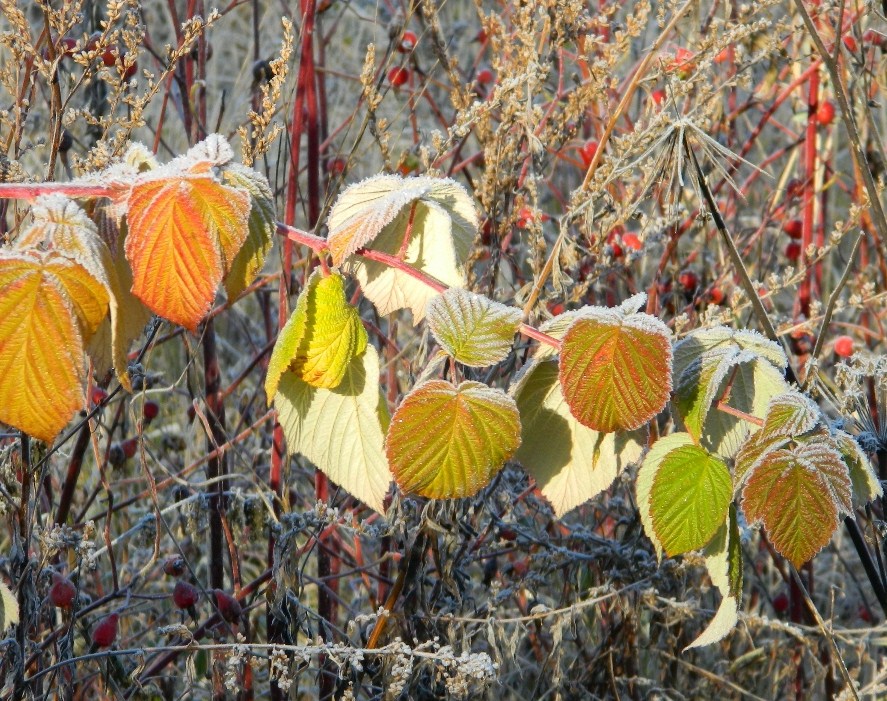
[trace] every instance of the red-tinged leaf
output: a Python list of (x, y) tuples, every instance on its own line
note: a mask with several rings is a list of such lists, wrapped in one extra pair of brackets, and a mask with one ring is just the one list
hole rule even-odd
[(791, 449), (783, 448), (770, 451), (758, 461), (745, 483), (742, 504), (749, 523), (762, 523), (768, 537), (778, 551), (798, 567), (808, 561), (828, 543), (839, 524), (839, 513), (850, 508), (851, 483), (847, 469), (836, 450), (818, 443), (814, 446), (798, 445)]
[(477, 382), (465, 381), (457, 387), (446, 381), (432, 380), (417, 387), (405, 397), (393, 416), (386, 440), (386, 451), (389, 464), (397, 482), (404, 491), (432, 498), (452, 498), (472, 496), (487, 484), (520, 445), (520, 419), (515, 402), (504, 393)]
[(674, 449), (662, 459), (653, 481), (650, 499), (653, 527), (657, 537), (668, 555), (675, 555), (699, 549), (706, 545), (724, 522), (732, 497), (732, 479), (727, 466), (719, 459), (698, 446), (690, 445)]
[(224, 185), (211, 176), (163, 171), (145, 175), (132, 186), (128, 199), (126, 256), (133, 270), (133, 292), (154, 312), (193, 331), (209, 310), (219, 283), (247, 236), (250, 199), (245, 191)]
[(106, 313), (108, 300), (104, 288), (77, 264), (53, 253), (38, 254), (10, 253), (0, 257), (0, 420), (46, 442), (51, 442), (70, 420), (72, 415), (85, 404), (83, 389), (84, 363), (81, 325), (92, 329)]
[(563, 337), (560, 362), (560, 381), (563, 393), (573, 415), (584, 425), (601, 432), (638, 428), (654, 417), (665, 407), (671, 392), (672, 350), (669, 330), (660, 320), (645, 314), (622, 314), (617, 310), (602, 309), (593, 316), (580, 316)]

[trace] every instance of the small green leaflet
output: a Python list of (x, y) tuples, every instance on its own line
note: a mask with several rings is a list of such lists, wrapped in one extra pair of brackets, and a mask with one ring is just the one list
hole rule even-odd
[(685, 445), (673, 449), (663, 456), (656, 469), (650, 494), (650, 509), (654, 533), (667, 554), (673, 556), (702, 548), (709, 542), (725, 519), (732, 497), (732, 480), (728, 468), (720, 459), (695, 445)]
[(383, 501), (391, 482), (391, 476), (383, 449), (383, 435), (380, 422), (379, 367), (378, 355), (373, 345), (368, 345), (363, 353), (351, 359), (339, 385), (333, 390), (313, 387), (291, 372), (282, 374), (274, 402), (290, 454), (300, 453), (337, 483), (378, 512), (384, 513)]
[(620, 432), (603, 434), (583, 426), (572, 415), (559, 387), (557, 360), (533, 360), (510, 389), (516, 400), (521, 420), (521, 444), (515, 457), (535, 479), (542, 493), (551, 504), (558, 518), (607, 489), (625, 468), (639, 459), (643, 449), (643, 436), (640, 431), (631, 433)]
[(493, 365), (505, 359), (511, 350), (514, 336), (521, 323), (521, 310), (494, 302), (485, 297), (460, 288), (450, 288), (430, 301), (427, 308), (427, 322), (430, 330), (442, 348), (459, 362), (469, 367), (484, 367)]
[(406, 395), (392, 418), (385, 445), (389, 463), (399, 485), (406, 493), (415, 493), (431, 498), (454, 498), (472, 496), (489, 483), (493, 476), (514, 453), (520, 442), (520, 419), (515, 401), (503, 392), (478, 382), (466, 381), (456, 386), (444, 380), (431, 380), (420, 385)]
[(883, 487), (871, 463), (863, 452), (855, 439), (844, 431), (836, 431), (834, 438), (835, 444), (849, 468), (853, 491), (854, 504), (863, 505), (874, 499), (883, 495)]

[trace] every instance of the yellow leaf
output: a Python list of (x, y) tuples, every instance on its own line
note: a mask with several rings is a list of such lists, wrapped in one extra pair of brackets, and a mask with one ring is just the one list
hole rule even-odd
[(0, 420), (46, 442), (51, 442), (64, 427), (75, 412), (84, 406), (83, 384), (84, 374), (83, 342), (80, 325), (92, 323), (105, 291), (81, 266), (54, 253), (15, 253), (0, 256)]
[(158, 174), (152, 172), (136, 182), (129, 193), (127, 218), (129, 229), (125, 245), (126, 257), (133, 269), (133, 292), (154, 312), (193, 331), (209, 310), (219, 283), (246, 238), (251, 199), (245, 191), (224, 185), (211, 176), (164, 170)]

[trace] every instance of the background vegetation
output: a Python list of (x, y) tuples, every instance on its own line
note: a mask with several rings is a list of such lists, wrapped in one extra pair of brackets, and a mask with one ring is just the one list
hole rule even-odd
[[(676, 135), (688, 134), (711, 157), (702, 163), (726, 223), (801, 379), (814, 368), (824, 410), (856, 431), (868, 430), (881, 453), (886, 407), (882, 352), (887, 239), (865, 185), (884, 170), (885, 19), (880, 6), (839, 0), (686, 3), (343, 0), (235, 0), (214, 10), (203, 0), (23, 2), (2, 1), (0, 168), (4, 182), (66, 180), (108, 165), (135, 139), (166, 161), (212, 132), (222, 132), (272, 184), (281, 221), (323, 235), (325, 214), (344, 185), (381, 171), (452, 176), (473, 192), (484, 222), (472, 252), (471, 286), (496, 300), (530, 308), (535, 321), (584, 304), (615, 305), (637, 291), (677, 335), (715, 324), (755, 327), (749, 304), (686, 167)], [(831, 633), (815, 625), (782, 559), (756, 531), (744, 530), (746, 592), (738, 629), (719, 645), (685, 652), (718, 605), (699, 558), (657, 561), (636, 514), (632, 467), (605, 493), (558, 520), (521, 467), (511, 464), (475, 498), (433, 503), (394, 494), (385, 520), (363, 507), (299, 458), (288, 458), (263, 392), (263, 373), (279, 327), (313, 264), (308, 250), (280, 241), (257, 281), (235, 300), (223, 296), (197, 335), (152, 319), (130, 356), (144, 369), (135, 394), (92, 392), (89, 416), (78, 418), (51, 448), (9, 431), (0, 435), (2, 573), (19, 601), (22, 624), (2, 644), (3, 698), (580, 698), (852, 698), (837, 670), (836, 648), (863, 698), (883, 698), (887, 670), (881, 658), (885, 630), (877, 586), (850, 540), (862, 537), (879, 582), (884, 577), (882, 503), (873, 504), (801, 573)], [(381, 318), (364, 302), (363, 319), (380, 354), (389, 410), (425, 367), (431, 344), (405, 314)], [(0, 235), (12, 242), (28, 216), (25, 204), (1, 202)], [(74, 607), (53, 607), (54, 572), (76, 586)], [(520, 344), (489, 380), (505, 385), (527, 356)], [(199, 597), (192, 611), (178, 609), (171, 598), (178, 581), (192, 583)], [(111, 649), (95, 646), (94, 628), (117, 614), (118, 631)], [(847, 269), (850, 276), (824, 329), (825, 305)], [(652, 433), (669, 431), (670, 417), (662, 415)], [(853, 159), (854, 137), (864, 159)]]

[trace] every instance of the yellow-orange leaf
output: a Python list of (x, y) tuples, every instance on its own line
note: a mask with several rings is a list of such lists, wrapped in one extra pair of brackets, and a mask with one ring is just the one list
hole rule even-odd
[(156, 313), (193, 331), (209, 310), (219, 284), (247, 236), (250, 199), (245, 191), (224, 185), (208, 174), (167, 174), (158, 175), (152, 173), (137, 181), (129, 193), (127, 218), (129, 229), (125, 246), (126, 256), (133, 270), (133, 293)]
[(76, 263), (53, 253), (15, 253), (0, 256), (0, 420), (46, 442), (51, 442), (68, 422), (73, 414), (84, 405), (83, 386), (84, 368), (82, 330), (94, 329), (107, 312), (108, 298), (104, 287)]

